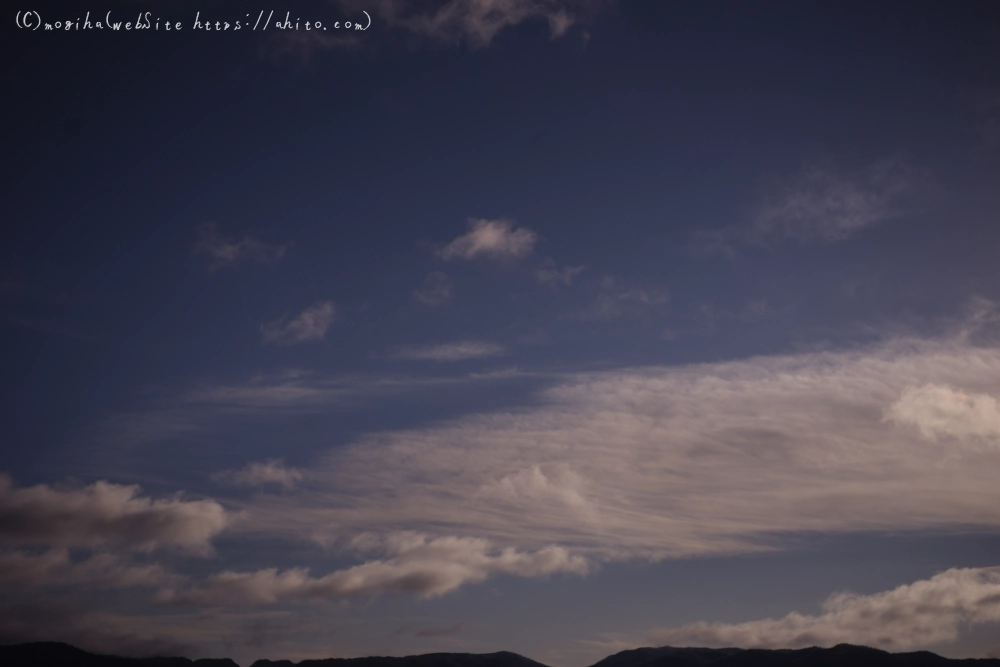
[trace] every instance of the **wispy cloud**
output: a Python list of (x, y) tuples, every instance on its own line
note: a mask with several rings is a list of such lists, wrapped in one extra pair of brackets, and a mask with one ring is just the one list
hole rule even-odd
[(503, 354), (505, 349), (503, 346), (494, 343), (478, 341), (458, 341), (449, 343), (419, 347), (406, 347), (399, 350), (394, 356), (403, 359), (437, 361), (457, 361), (495, 356)]
[[(926, 438), (915, 427), (883, 418), (914, 387), (940, 384), (971, 395), (1000, 396), (1000, 348), (974, 346), (963, 337), (938, 340), (894, 339), (877, 346), (841, 352), (813, 352), (683, 367), (651, 367), (563, 376), (536, 397), (536, 406), (508, 412), (478, 414), (424, 428), (374, 434), (330, 453), (310, 468), (317, 482), (293, 498), (272, 496), (251, 500), (253, 518), (243, 529), (311, 538), (326, 543), (362, 531), (393, 531), (405, 526), (432, 534), (473, 535), (530, 550), (554, 543), (597, 559), (682, 557), (699, 554), (727, 554), (781, 548), (781, 535), (805, 531), (936, 530), (952, 527), (996, 529), (999, 525), (995, 505), (995, 471), (1000, 462), (1000, 447), (963, 446)], [(980, 437), (956, 431), (955, 438)]]
[(143, 550), (172, 546), (194, 552), (205, 553), (211, 551), (210, 540), (227, 526), (228, 518), (223, 506), (212, 500), (183, 500), (178, 497), (155, 500), (139, 495), (140, 487), (119, 485), (102, 481), (77, 489), (60, 490), (44, 485), (16, 488), (8, 476), (0, 473), (0, 541), (11, 544), (39, 544), (79, 547), (123, 546)]
[(900, 160), (887, 159), (876, 163), (864, 170), (846, 174), (829, 164), (813, 164), (805, 167), (795, 176), (777, 183), (762, 197), (750, 226), (735, 226), (699, 232), (696, 236), (704, 251), (733, 255), (736, 246), (743, 243), (772, 244), (790, 240), (805, 244), (828, 244), (847, 240), (867, 228), (899, 216), (905, 211), (905, 199), (915, 191), (919, 180), (914, 169)]
[(286, 600), (326, 599), (353, 596), (374, 596), (391, 593), (436, 597), (452, 591), (467, 583), (477, 583), (499, 574), (532, 577), (541, 577), (563, 572), (585, 574), (588, 568), (586, 561), (555, 545), (533, 552), (524, 552), (511, 548), (498, 549), (485, 540), (465, 537), (441, 537), (433, 539), (414, 533), (398, 533), (377, 540), (377, 548), (386, 552), (389, 558), (370, 561), (320, 577), (312, 577), (304, 567), (280, 572), (275, 568), (248, 572), (224, 572), (213, 576), (194, 589), (180, 591), (165, 589), (160, 595), (160, 601), (177, 604), (218, 605), (268, 604)]
[(300, 343), (322, 340), (335, 319), (335, 305), (330, 301), (324, 301), (305, 309), (301, 314), (289, 321), (281, 320), (261, 325), (261, 331), (265, 342), (281, 345), (292, 345)]
[(831, 596), (822, 604), (823, 614), (805, 615), (793, 612), (779, 619), (766, 619), (735, 624), (701, 623), (653, 632), (652, 639), (659, 644), (757, 648), (799, 648), (850, 643), (896, 650), (914, 649), (956, 640), (963, 626), (1000, 622), (1000, 567), (947, 570), (928, 579), (901, 586), (893, 590), (871, 595), (840, 593)]
[(201, 227), (199, 231), (199, 238), (195, 247), (196, 252), (208, 255), (211, 260), (210, 269), (214, 270), (233, 265), (245, 260), (261, 262), (271, 262), (282, 258), (286, 252), (288, 245), (270, 245), (251, 237), (246, 236), (239, 240), (228, 238), (220, 234), (213, 222)]
[(627, 315), (639, 315), (666, 304), (671, 300), (668, 290), (657, 288), (644, 288), (626, 285), (619, 279), (608, 276), (604, 278), (594, 306), (594, 314), (599, 317), (609, 319)]
[(524, 227), (516, 228), (512, 221), (504, 220), (469, 219), (470, 231), (452, 241), (437, 253), (443, 260), (460, 259), (470, 260), (478, 257), (499, 258), (520, 257), (530, 253), (537, 239), (536, 233)]
[(415, 4), (404, 0), (377, 0), (373, 2), (361, 3), (352, 0), (340, 3), (349, 7), (369, 8), (377, 17), (391, 25), (430, 39), (447, 43), (466, 43), (475, 48), (486, 46), (505, 28), (530, 20), (543, 20), (547, 22), (553, 39), (562, 36), (572, 25), (588, 20), (603, 6), (611, 3), (601, 0), (447, 0), (440, 2)]
[(235, 420), (279, 418), (306, 413), (324, 412), (334, 408), (355, 408), (385, 397), (401, 393), (462, 384), (500, 382), (530, 374), (515, 368), (484, 373), (417, 377), (369, 374), (336, 376), (295, 371), (253, 377), (245, 381), (226, 383), (208, 383), (177, 395), (163, 398), (142, 410), (112, 414), (94, 426), (92, 439), (103, 444), (136, 446), (169, 439), (181, 439), (190, 434), (218, 428)]
[(443, 304), (450, 300), (452, 295), (453, 285), (452, 281), (447, 274), (439, 271), (435, 271), (428, 274), (425, 278), (421, 287), (414, 292), (414, 297), (423, 304), (435, 306)]
[(554, 266), (546, 266), (535, 271), (535, 276), (540, 283), (551, 286), (563, 285), (567, 286), (571, 284), (578, 274), (584, 270), (584, 266), (566, 266), (561, 269)]
[(215, 481), (240, 486), (262, 486), (275, 485), (290, 489), (297, 485), (305, 477), (301, 470), (285, 466), (283, 460), (273, 459), (263, 462), (251, 462), (241, 469), (221, 471), (211, 476)]

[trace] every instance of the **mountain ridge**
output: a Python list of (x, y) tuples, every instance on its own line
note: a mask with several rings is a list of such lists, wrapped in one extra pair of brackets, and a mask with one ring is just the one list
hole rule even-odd
[[(645, 647), (626, 650), (606, 657), (589, 667), (952, 667), (1000, 667), (1000, 658), (949, 659), (927, 651), (895, 653), (857, 645), (840, 644), (830, 648), (778, 649), (704, 648), (694, 647)], [(158, 657), (134, 658), (90, 653), (71, 645), (59, 642), (35, 642), (0, 646), (0, 666), (13, 667), (240, 667), (230, 658), (203, 658), (195, 660), (184, 657)], [(542, 663), (509, 651), (484, 654), (464, 653), (431, 653), (401, 657), (385, 656), (309, 659), (301, 661), (258, 659), (249, 667), (548, 667)]]

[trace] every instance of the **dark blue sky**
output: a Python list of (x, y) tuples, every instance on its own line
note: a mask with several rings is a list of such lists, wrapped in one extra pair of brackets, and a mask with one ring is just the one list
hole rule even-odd
[[(979, 602), (997, 591), (1000, 452), (1000, 269), (1000, 12), (993, 2), (614, 2), (610, 0), (353, 0), (268, 5), (131, 2), (31, 8), (45, 24), (97, 15), (181, 22), (181, 31), (5, 29), (7, 129), (0, 290), (3, 386), (0, 516), (0, 640), (43, 639), (23, 618), (67, 618), (52, 638), (134, 655), (165, 650), (238, 659), (513, 649), (556, 667), (581, 667), (621, 648), (655, 644), (791, 646), (842, 641), (971, 657), (995, 651), (1000, 607)], [(251, 29), (259, 11), (327, 24), (327, 31)], [(244, 23), (239, 31), (194, 31), (199, 18)], [(914, 611), (860, 623), (869, 609)], [(926, 603), (947, 593), (961, 600), (945, 610)], [(365, 32), (331, 27), (369, 18)]]

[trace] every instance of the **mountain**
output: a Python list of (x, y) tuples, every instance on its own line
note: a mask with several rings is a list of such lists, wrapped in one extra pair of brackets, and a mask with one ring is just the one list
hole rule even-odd
[[(929, 652), (892, 653), (860, 646), (841, 644), (831, 648), (813, 648), (790, 650), (680, 648), (668, 647), (627, 650), (604, 658), (590, 667), (1000, 667), (1000, 659), (948, 659)], [(230, 659), (191, 659), (180, 657), (132, 658), (92, 654), (67, 644), (54, 642), (0, 646), (0, 667), (239, 667)], [(296, 663), (286, 660), (257, 660), (251, 667), (547, 667), (510, 651), (489, 654), (439, 653), (402, 657), (382, 657), (311, 659)]]
[(511, 652), (499, 652), (488, 654), (446, 653), (436, 653), (404, 657), (381, 657), (310, 659), (296, 663), (286, 660), (275, 661), (265, 660), (258, 660), (250, 667), (425, 667), (547, 667), (540, 663)]
[(846, 644), (841, 644), (831, 648), (782, 649), (774, 650), (726, 648), (721, 649), (664, 647), (658, 648), (642, 648), (624, 651), (607, 657), (590, 667), (940, 667), (1000, 667), (1000, 659), (948, 659), (926, 651), (907, 653), (893, 653), (871, 648)]
[(230, 659), (206, 659), (192, 660), (181, 657), (129, 658), (88, 653), (68, 644), (56, 642), (39, 642), (0, 646), (0, 664), (4, 667), (240, 667)]

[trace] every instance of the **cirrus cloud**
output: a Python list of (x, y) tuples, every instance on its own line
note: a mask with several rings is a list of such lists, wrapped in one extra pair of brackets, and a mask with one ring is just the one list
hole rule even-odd
[(353, 596), (374, 596), (390, 593), (414, 595), (427, 598), (440, 596), (469, 583), (479, 583), (492, 576), (502, 574), (530, 577), (542, 577), (558, 573), (586, 574), (588, 567), (586, 561), (557, 546), (549, 546), (534, 552), (523, 552), (510, 547), (498, 549), (486, 540), (466, 537), (441, 537), (432, 539), (415, 533), (401, 533), (382, 537), (361, 536), (354, 545), (368, 549), (377, 548), (387, 552), (388, 558), (373, 560), (319, 577), (310, 576), (308, 568), (294, 568), (280, 572), (274, 568), (248, 572), (227, 571), (214, 575), (197, 587), (189, 590), (164, 589), (158, 597), (162, 602), (208, 606), (275, 603), (284, 600), (326, 599)]
[(445, 260), (458, 259), (470, 260), (478, 257), (497, 258), (515, 258), (529, 254), (538, 238), (536, 233), (524, 227), (516, 228), (511, 220), (469, 219), (470, 231), (454, 239), (437, 253), (440, 258)]
[(331, 301), (324, 301), (307, 308), (296, 317), (287, 322), (281, 320), (261, 325), (261, 331), (265, 342), (281, 345), (292, 345), (300, 343), (322, 340), (335, 319), (335, 307)]
[(909, 387), (931, 384), (958, 387), (970, 395), (1000, 392), (1000, 348), (973, 346), (963, 338), (940, 340), (897, 339), (875, 346), (840, 352), (814, 352), (681, 367), (650, 367), (563, 375), (535, 397), (534, 405), (493, 413), (476, 414), (422, 428), (376, 433), (331, 451), (310, 469), (317, 483), (293, 498), (273, 496), (246, 501), (254, 516), (241, 529), (332, 542), (360, 531), (393, 532), (407, 527), (435, 535), (479, 535), (498, 544), (533, 550), (555, 543), (596, 560), (648, 559), (780, 549), (783, 536), (802, 532), (915, 531), (952, 528), (993, 530), (1000, 526), (995, 477), (1000, 448), (946, 448), (883, 416)]
[(457, 341), (449, 343), (419, 347), (406, 347), (399, 350), (395, 356), (401, 359), (436, 361), (444, 362), (457, 361), (501, 355), (505, 351), (503, 346), (493, 343), (478, 341)]
[(272, 459), (262, 462), (250, 462), (243, 469), (220, 471), (212, 476), (214, 481), (241, 486), (259, 486), (276, 485), (286, 488), (295, 487), (305, 476), (301, 470), (285, 466), (283, 461), (278, 459)]

